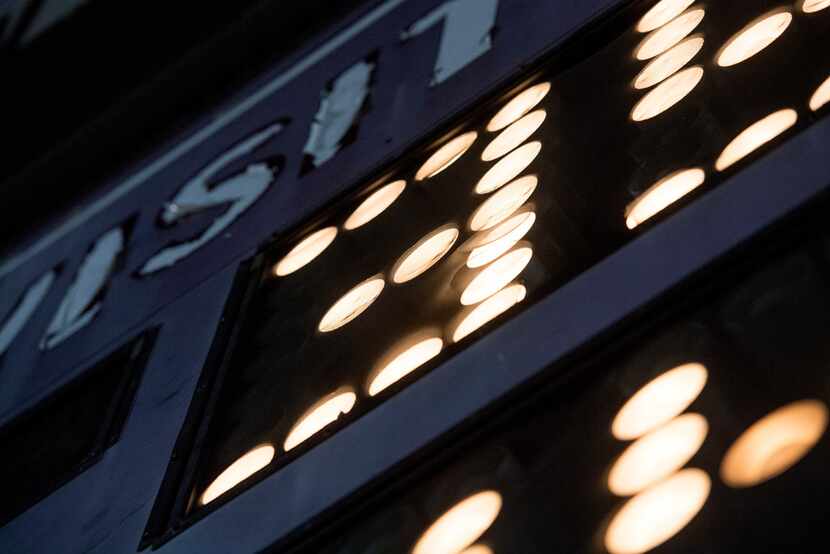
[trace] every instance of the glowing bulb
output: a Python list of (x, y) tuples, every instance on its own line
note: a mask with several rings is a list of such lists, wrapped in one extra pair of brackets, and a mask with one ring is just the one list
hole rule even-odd
[(374, 396), (393, 384), (439, 354), (443, 347), (443, 340), (438, 337), (431, 337), (419, 341), (402, 351), (386, 364), (382, 368), (371, 380), (368, 389), (370, 396)]
[(698, 168), (692, 168), (675, 172), (660, 180), (631, 203), (625, 210), (626, 225), (629, 229), (633, 229), (701, 185), (705, 179), (705, 172)]
[(679, 15), (696, 0), (661, 0), (648, 11), (639, 21), (636, 28), (637, 32), (646, 33), (652, 31), (666, 24)]
[(605, 545), (610, 554), (638, 554), (643, 553), (667, 541), (687, 526), (702, 508), (708, 497), (711, 487), (711, 480), (705, 472), (699, 469), (683, 469), (671, 477), (655, 485), (629, 500), (613, 518), (605, 534)]
[(477, 132), (468, 132), (453, 139), (444, 145), (429, 158), (419, 169), (416, 174), (415, 179), (419, 181), (435, 176), (451, 165), (465, 153), (472, 145), (477, 137)]
[(700, 23), (704, 17), (706, 11), (702, 8), (696, 8), (685, 12), (660, 28), (647, 35), (636, 49), (635, 57), (639, 60), (645, 60), (650, 59), (664, 52), (678, 43), (691, 33)]
[(511, 125), (492, 140), (487, 146), (481, 155), (481, 159), (486, 162), (494, 160), (503, 156), (513, 150), (534, 134), (544, 121), (547, 113), (543, 110), (536, 110), (523, 117)]
[(522, 146), (512, 152), (492, 166), (477, 183), (474, 191), (478, 194), (486, 194), (495, 190), (512, 180), (528, 167), (537, 156), (541, 149), (541, 143), (537, 141), (533, 141)]
[(757, 54), (776, 40), (785, 31), (792, 21), (792, 14), (788, 11), (776, 11), (755, 20), (729, 39), (716, 56), (716, 63), (722, 67), (729, 67), (740, 63)]
[(485, 265), (496, 259), (511, 248), (529, 232), (536, 219), (536, 213), (528, 209), (515, 214), (493, 228), (481, 232), (471, 239), (470, 243), (471, 249), (466, 264), (468, 268), (477, 268)]
[(637, 76), (634, 81), (634, 88), (639, 89), (644, 89), (652, 87), (674, 74), (681, 69), (696, 56), (703, 46), (705, 39), (701, 36), (693, 36), (682, 41), (650, 62)]
[(494, 554), (493, 550), (489, 547), (485, 545), (473, 545), (459, 554)]
[(664, 112), (686, 97), (701, 81), (704, 72), (702, 67), (694, 66), (679, 72), (665, 80), (647, 94), (636, 104), (631, 113), (631, 119), (638, 122), (652, 118)]
[(411, 280), (425, 272), (440, 260), (452, 247), (459, 235), (459, 229), (453, 225), (446, 225), (432, 231), (407, 250), (394, 265), (391, 273), (393, 282), (400, 284)]
[(617, 414), (612, 424), (612, 435), (620, 440), (631, 440), (642, 436), (679, 415), (699, 396), (707, 381), (708, 373), (703, 365), (696, 363), (689, 363), (674, 368), (662, 374), (645, 385), (627, 401)]
[(398, 180), (385, 185), (374, 192), (365, 199), (354, 211), (348, 218), (344, 224), (344, 229), (349, 230), (353, 230), (364, 225), (372, 220), (392, 205), (404, 190), (406, 186), (406, 181), (402, 180)]
[(486, 230), (498, 224), (508, 218), (521, 207), (534, 192), (538, 183), (537, 176), (529, 175), (520, 178), (505, 186), (496, 192), (481, 204), (471, 215), (468, 225), (471, 230), (476, 231)]
[(817, 111), (830, 102), (830, 77), (828, 77), (818, 88), (811, 97), (809, 104), (811, 111)]
[(234, 462), (228, 467), (209, 485), (200, 498), (200, 505), (206, 505), (252, 475), (265, 467), (273, 460), (275, 453), (274, 447), (269, 444), (263, 444), (249, 451)]
[(284, 276), (294, 272), (308, 264), (323, 252), (334, 240), (337, 234), (337, 227), (327, 227), (317, 231), (306, 237), (302, 240), (278, 262), (274, 268), (274, 273), (278, 276)]
[(452, 337), (453, 342), (458, 342), (507, 311), (526, 297), (526, 288), (520, 284), (514, 284), (503, 289), (472, 308), (463, 316), (453, 332)]
[(801, 400), (777, 409), (756, 422), (739, 437), (728, 450), (721, 466), (720, 473), (724, 482), (733, 487), (747, 487), (759, 484), (785, 472), (803, 458), (824, 434), (828, 421), (828, 408), (823, 402), (816, 400)]
[(830, 7), (830, 0), (805, 0), (800, 8), (806, 13), (814, 13), (824, 9)]
[(487, 126), (487, 131), (494, 132), (502, 129), (513, 123), (526, 114), (538, 104), (548, 93), (551, 87), (550, 82), (543, 82), (530, 87), (516, 96), (505, 105), (490, 121)]
[(784, 132), (795, 124), (798, 118), (796, 110), (790, 109), (782, 109), (771, 114), (758, 121), (743, 131), (727, 145), (716, 161), (716, 167), (717, 171), (723, 171)]
[(378, 275), (370, 278), (357, 285), (342, 297), (328, 310), (319, 323), (318, 328), (320, 332), (329, 332), (339, 328), (356, 318), (371, 305), (380, 294), (384, 287), (385, 283), (384, 279)]
[(318, 432), (338, 419), (340, 415), (350, 412), (356, 401), (356, 394), (348, 387), (344, 387), (326, 396), (304, 413), (292, 428), (284, 442), (284, 450), (289, 451), (308, 439)]
[(477, 493), (458, 503), (439, 518), (423, 533), (412, 550), (412, 554), (457, 554), (477, 540), (493, 523), (501, 510), (502, 502), (501, 496), (498, 492), (490, 490)]
[(476, 304), (486, 299), (502, 289), (519, 275), (529, 263), (533, 254), (532, 248), (528, 246), (521, 246), (504, 255), (480, 271), (469, 283), (462, 293), (461, 298), (461, 304), (466, 306)]
[(629, 446), (617, 460), (609, 473), (608, 486), (611, 492), (620, 496), (629, 496), (637, 493), (672, 474), (681, 468), (695, 455), (702, 445), (708, 433), (708, 424), (705, 418), (698, 414), (687, 413), (678, 417), (642, 437)]

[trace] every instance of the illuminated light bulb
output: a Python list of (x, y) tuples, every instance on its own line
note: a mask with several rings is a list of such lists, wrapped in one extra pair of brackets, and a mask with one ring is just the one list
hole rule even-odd
[(826, 8), (830, 7), (830, 0), (805, 0), (800, 8), (806, 13), (814, 13), (822, 10)]
[(645, 37), (636, 49), (635, 57), (639, 60), (645, 60), (650, 59), (661, 54), (678, 43), (691, 33), (700, 23), (704, 19), (705, 13), (704, 8), (696, 8), (687, 11)]
[(298, 270), (308, 264), (322, 253), (334, 240), (337, 234), (337, 228), (332, 226), (321, 229), (309, 235), (302, 240), (277, 263), (273, 270), (275, 275), (280, 276), (285, 276)]
[(400, 284), (412, 280), (426, 271), (438, 262), (452, 247), (459, 235), (459, 229), (452, 224), (448, 224), (432, 231), (418, 241), (403, 254), (393, 267), (391, 274), (393, 282)]
[(630, 499), (613, 518), (605, 534), (605, 545), (610, 554), (642, 554), (669, 540), (687, 526), (703, 507), (711, 489), (711, 480), (704, 470), (689, 468), (679, 472)]
[(637, 76), (634, 81), (634, 88), (639, 89), (645, 89), (654, 86), (674, 74), (681, 69), (696, 56), (703, 46), (704, 40), (703, 36), (693, 36), (682, 41), (650, 62)]
[(521, 207), (534, 192), (538, 183), (538, 179), (534, 174), (520, 178), (505, 186), (496, 192), (486, 200), (473, 212), (468, 223), (469, 228), (473, 231), (479, 231), (488, 229), (500, 223), (509, 217)]
[(200, 498), (200, 504), (205, 505), (211, 502), (269, 464), (274, 459), (275, 449), (271, 444), (263, 444), (252, 449), (238, 459), (229, 466), (209, 485)]
[(451, 165), (465, 153), (470, 148), (477, 138), (477, 132), (467, 132), (453, 139), (444, 145), (429, 158), (418, 170), (416, 174), (415, 179), (419, 181), (435, 176)]
[(721, 466), (720, 473), (722, 478), (727, 485), (738, 488), (754, 486), (779, 475), (788, 470), (805, 456), (824, 434), (828, 421), (828, 410), (826, 405), (818, 400), (801, 400), (782, 407), (770, 413), (753, 424), (734, 442), (727, 452)]
[(412, 550), (412, 554), (456, 554), (462, 551), (474, 542), (490, 527), (497, 517), (501, 509), (503, 499), (497, 491), (488, 490), (473, 495), (455, 505), (435, 521), (423, 534), (419, 539)]
[(633, 229), (698, 187), (705, 181), (705, 172), (698, 168), (676, 171), (654, 184), (630, 204), (625, 211), (626, 225), (628, 229)]
[(339, 299), (326, 313), (321, 320), (318, 326), (320, 332), (329, 332), (339, 328), (356, 318), (372, 304), (384, 288), (385, 282), (381, 276), (377, 275), (364, 281), (356, 286)]
[(466, 262), (467, 267), (472, 269), (484, 266), (497, 258), (510, 249), (529, 232), (536, 220), (536, 214), (531, 210), (525, 210), (513, 215), (501, 223), (492, 228), (482, 232), (470, 241), (473, 245)]
[(701, 66), (693, 66), (677, 73), (665, 80), (649, 92), (636, 104), (631, 113), (631, 120), (638, 122), (650, 119), (664, 112), (685, 98), (701, 82), (704, 72)]
[(452, 333), (452, 342), (458, 342), (507, 311), (526, 298), (526, 288), (520, 284), (515, 284), (506, 287), (481, 303), (471, 308), (468, 312), (464, 314)]
[(356, 401), (356, 394), (348, 387), (343, 387), (324, 397), (303, 414), (287, 435), (283, 447), (286, 452), (291, 450), (317, 433), (324, 428), (337, 420), (341, 414), (345, 414), (351, 411)]
[(443, 340), (439, 337), (433, 336), (418, 341), (404, 349), (383, 366), (372, 378), (368, 387), (369, 396), (374, 396), (401, 379), (440, 353), (443, 347)]
[(614, 437), (620, 440), (630, 440), (638, 438), (674, 418), (685, 410), (699, 395), (705, 386), (708, 376), (706, 368), (698, 363), (687, 363), (674, 368), (662, 374), (648, 383), (640, 389), (624, 404), (613, 421), (611, 430)]
[(486, 127), (487, 131), (494, 132), (502, 129), (513, 123), (526, 114), (538, 104), (548, 93), (551, 87), (550, 82), (544, 82), (532, 86), (520, 93), (512, 99), (502, 108), (497, 113), (490, 121)]
[(485, 545), (475, 545), (466, 549), (459, 554), (494, 554), (493, 550), (489, 547)]
[(396, 180), (380, 188), (368, 196), (354, 211), (345, 222), (343, 226), (345, 230), (354, 230), (371, 221), (392, 205), (404, 190), (406, 186), (406, 181), (402, 180)]
[(512, 152), (492, 166), (479, 181), (476, 185), (475, 190), (476, 194), (487, 194), (501, 187), (515, 178), (530, 165), (540, 152), (542, 144), (537, 141), (533, 141), (522, 146)]
[(512, 281), (525, 269), (532, 257), (533, 251), (530, 246), (520, 246), (504, 255), (484, 268), (471, 280), (462, 293), (460, 301), (465, 306), (476, 304), (490, 297), (502, 289)]
[(792, 109), (782, 109), (771, 114), (751, 125), (730, 142), (717, 159), (715, 166), (718, 171), (723, 171), (786, 131), (796, 123), (798, 117), (796, 111)]
[(629, 446), (617, 460), (609, 473), (608, 486), (611, 492), (620, 496), (629, 496), (637, 493), (672, 474), (681, 468), (695, 455), (702, 445), (708, 433), (708, 424), (705, 418), (698, 414), (689, 413), (681, 415), (642, 437)]
[(730, 67), (740, 63), (759, 53), (780, 37), (790, 24), (792, 20), (792, 14), (788, 11), (777, 11), (767, 14), (755, 20), (730, 38), (716, 55), (716, 63), (722, 67)]
[(828, 77), (817, 89), (812, 96), (809, 102), (809, 106), (812, 111), (817, 111), (830, 102), (830, 77)]
[(696, 0), (661, 0), (648, 11), (639, 21), (636, 28), (637, 32), (646, 33), (652, 31), (666, 24), (679, 15)]
[(494, 160), (501, 157), (510, 152), (520, 145), (538, 130), (546, 118), (546, 114), (545, 110), (536, 110), (526, 115), (508, 127), (492, 140), (487, 146), (481, 155), (481, 159), (486, 162)]

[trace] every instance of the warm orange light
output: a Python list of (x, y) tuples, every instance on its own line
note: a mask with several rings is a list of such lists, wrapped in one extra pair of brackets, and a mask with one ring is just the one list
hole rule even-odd
[(385, 284), (384, 279), (378, 275), (370, 278), (357, 285), (342, 297), (328, 310), (319, 323), (318, 328), (320, 332), (329, 332), (341, 327), (354, 319), (369, 307), (381, 293)]
[(427, 529), (417, 542), (413, 549), (411, 554), (457, 554), (473, 543), (490, 527), (497, 517), (501, 509), (502, 501), (501, 495), (495, 491), (490, 490), (477, 493), (460, 502), (446, 512)]
[(429, 158), (419, 169), (416, 174), (415, 179), (419, 181), (432, 177), (438, 174), (454, 163), (458, 159), (470, 148), (477, 138), (477, 132), (468, 132), (453, 139), (444, 145)]
[(503, 156), (513, 150), (520, 145), (538, 130), (546, 118), (546, 114), (545, 110), (536, 110), (526, 115), (511, 125), (503, 131), (490, 142), (482, 153), (481, 158), (485, 162), (494, 160)]
[(605, 534), (605, 545), (610, 554), (640, 554), (648, 551), (670, 539), (688, 525), (701, 509), (707, 500), (711, 487), (711, 480), (703, 470), (691, 468), (680, 471), (669, 478), (647, 489), (627, 502), (612, 520)]
[(461, 304), (466, 306), (476, 304), (488, 298), (503, 288), (517, 277), (532, 259), (533, 251), (530, 246), (520, 246), (504, 255), (484, 268), (471, 280), (462, 293), (461, 298)]
[(801, 9), (806, 13), (814, 13), (822, 10), (826, 8), (830, 7), (830, 0), (804, 0)]
[(716, 161), (716, 167), (717, 171), (723, 171), (784, 132), (795, 124), (798, 118), (796, 110), (790, 109), (782, 109), (771, 114), (758, 121), (743, 131), (727, 145)]
[(432, 336), (421, 340), (407, 347), (402, 351), (398, 353), (374, 375), (368, 387), (369, 396), (374, 396), (393, 384), (439, 354), (443, 347), (443, 341), (440, 337)]
[(452, 342), (458, 342), (507, 311), (526, 297), (526, 288), (520, 284), (515, 284), (506, 287), (467, 311), (462, 317), (452, 333)]
[(637, 440), (627, 448), (614, 464), (609, 474), (608, 485), (610, 492), (620, 496), (629, 496), (637, 493), (672, 474), (681, 468), (695, 455), (702, 445), (708, 433), (708, 424), (705, 418), (698, 414), (689, 413), (681, 415)]
[(536, 214), (532, 209), (528, 208), (517, 212), (501, 223), (485, 231), (479, 232), (466, 243), (464, 247), (470, 249), (466, 264), (470, 268), (476, 268), (481, 267), (496, 259), (511, 248), (529, 232), (536, 220)]
[(704, 73), (703, 68), (699, 66), (694, 66), (679, 72), (665, 80), (644, 96), (634, 107), (631, 113), (631, 120), (639, 122), (652, 118), (664, 112), (685, 98), (701, 81)]
[(830, 77), (828, 77), (817, 89), (811, 97), (809, 102), (809, 106), (812, 111), (817, 111), (830, 102)]
[(637, 25), (636, 30), (642, 33), (647, 33), (664, 25), (679, 15), (696, 0), (660, 0), (641, 18)]
[(525, 203), (534, 192), (538, 183), (538, 178), (534, 175), (529, 175), (520, 178), (501, 188), (480, 205), (471, 216), (468, 225), (471, 230), (478, 231), (485, 230), (495, 226), (509, 217)]
[(298, 421), (292, 428), (284, 442), (284, 450), (289, 451), (308, 439), (315, 434), (338, 419), (340, 415), (348, 413), (353, 407), (356, 401), (356, 395), (350, 387), (343, 387), (324, 397), (303, 414)]
[(490, 121), (487, 126), (487, 131), (493, 132), (498, 131), (513, 123), (526, 114), (538, 104), (548, 93), (551, 87), (550, 82), (544, 82), (532, 86), (520, 93), (508, 102)]
[(631, 440), (642, 436), (680, 414), (698, 397), (705, 385), (708, 375), (706, 368), (698, 363), (688, 363), (674, 368), (662, 374), (645, 385), (626, 402), (615, 417), (611, 430), (614, 437), (621, 440)]
[(391, 206), (404, 190), (406, 186), (406, 181), (402, 180), (397, 180), (383, 186), (368, 196), (355, 210), (349, 217), (344, 224), (344, 229), (349, 230), (353, 230), (369, 222)]
[(269, 464), (274, 459), (275, 449), (271, 444), (263, 444), (249, 451), (234, 462), (227, 468), (209, 485), (200, 498), (199, 503), (205, 505), (211, 502)]
[(679, 43), (650, 62), (637, 76), (634, 81), (634, 88), (639, 89), (645, 89), (654, 86), (674, 74), (681, 69), (696, 56), (703, 46), (705, 39), (701, 36), (692, 36)]
[(278, 276), (284, 276), (294, 272), (308, 264), (323, 252), (334, 240), (337, 234), (337, 227), (326, 227), (315, 232), (306, 237), (302, 240), (277, 263), (273, 271)]
[(449, 224), (434, 230), (422, 238), (406, 251), (399, 259), (394, 266), (391, 273), (393, 282), (400, 284), (411, 280), (425, 272), (440, 260), (452, 247), (459, 235), (459, 229), (453, 225)]
[(495, 190), (501, 187), (512, 180), (528, 167), (537, 156), (541, 149), (541, 143), (537, 141), (533, 141), (518, 148), (499, 161), (490, 168), (479, 181), (474, 189), (477, 194), (486, 194)]
[(705, 10), (701, 8), (695, 8), (687, 11), (663, 26), (647, 35), (636, 49), (635, 57), (640, 60), (650, 59), (664, 52), (678, 43), (692, 32), (698, 26), (705, 16)]
[(631, 203), (625, 210), (626, 225), (629, 229), (633, 229), (701, 185), (705, 180), (705, 172), (698, 168), (692, 168), (675, 172), (660, 180)]
[(717, 64), (722, 67), (729, 67), (740, 63), (759, 53), (780, 37), (790, 24), (792, 20), (792, 12), (776, 10), (755, 20), (731, 37), (721, 49), (716, 57)]
[(721, 466), (720, 473), (724, 482), (733, 487), (747, 487), (759, 484), (781, 474), (789, 469), (805, 456), (824, 434), (828, 420), (828, 410), (826, 405), (818, 400), (802, 400), (777, 409), (759, 420), (743, 433), (728, 450)]

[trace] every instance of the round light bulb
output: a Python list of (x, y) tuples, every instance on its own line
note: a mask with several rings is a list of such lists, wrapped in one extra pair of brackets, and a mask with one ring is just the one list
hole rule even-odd
[(526, 202), (536, 189), (539, 179), (534, 175), (528, 175), (518, 179), (500, 189), (486, 200), (473, 212), (468, 223), (469, 228), (473, 231), (479, 231), (491, 228), (508, 218)]
[(685, 12), (658, 29), (654, 30), (643, 39), (636, 50), (635, 57), (639, 60), (645, 60), (650, 59), (661, 54), (678, 43), (695, 30), (704, 18), (706, 11), (702, 8), (695, 8)]
[(693, 66), (677, 73), (665, 80), (645, 95), (634, 107), (631, 113), (631, 120), (638, 122), (650, 119), (664, 112), (685, 98), (701, 81), (704, 73), (703, 68), (699, 66)]
[(729, 67), (740, 63), (757, 54), (775, 41), (785, 31), (792, 21), (792, 14), (788, 11), (777, 11), (767, 14), (755, 20), (730, 38), (716, 56), (716, 63), (722, 67)]
[(830, 7), (830, 0), (805, 0), (802, 4), (801, 9), (806, 13), (814, 13)]
[(695, 0), (659, 0), (639, 21), (636, 28), (638, 32), (645, 33), (650, 32), (666, 24), (676, 17), (693, 4)]
[(467, 132), (451, 140), (436, 151), (418, 170), (416, 174), (415, 179), (419, 181), (432, 177), (438, 174), (454, 163), (458, 159), (470, 148), (477, 138), (477, 132)]
[(629, 229), (633, 229), (698, 187), (705, 181), (705, 172), (698, 168), (692, 168), (675, 172), (654, 184), (630, 204), (625, 211), (626, 225)]
[(321, 229), (309, 235), (303, 239), (276, 264), (273, 271), (276, 276), (285, 276), (296, 271), (309, 263), (321, 254), (334, 240), (337, 234), (337, 228), (332, 226)]
[(485, 231), (482, 231), (470, 239), (470, 252), (467, 257), (466, 266), (472, 269), (481, 267), (496, 259), (509, 250), (530, 231), (536, 219), (536, 213), (528, 209), (519, 212), (511, 216), (501, 223)]
[(459, 235), (458, 228), (450, 224), (434, 230), (418, 241), (403, 254), (393, 267), (391, 273), (393, 282), (400, 284), (412, 280), (426, 271), (438, 262), (452, 247)]
[(610, 471), (608, 481), (609, 490), (614, 494), (621, 496), (629, 496), (639, 492), (674, 473), (688, 463), (701, 447), (708, 433), (708, 424), (705, 418), (699, 414), (687, 413), (676, 418), (640, 438), (629, 446), (617, 460)]
[(782, 109), (771, 114), (751, 125), (730, 142), (717, 159), (715, 167), (719, 171), (723, 171), (781, 134), (794, 125), (799, 117), (794, 109)]
[(511, 125), (503, 131), (490, 142), (482, 153), (481, 158), (484, 162), (492, 161), (505, 155), (510, 152), (523, 143), (538, 130), (546, 118), (546, 114), (545, 110), (536, 110), (526, 115)]
[(443, 347), (443, 340), (439, 337), (432, 337), (421, 340), (406, 348), (385, 365), (373, 376), (368, 387), (369, 396), (374, 396), (401, 379), (439, 354)]
[(695, 57), (703, 47), (704, 41), (703, 36), (692, 36), (682, 41), (647, 64), (634, 80), (634, 88), (639, 89), (649, 88), (663, 81), (681, 69)]
[(487, 131), (494, 132), (502, 129), (513, 123), (526, 114), (538, 104), (548, 93), (551, 87), (550, 82), (544, 82), (532, 86), (526, 89), (513, 98), (503, 108), (502, 107), (490, 121), (486, 127)]
[(812, 111), (817, 111), (830, 102), (830, 77), (828, 77), (817, 89), (811, 97), (809, 102), (809, 106)]
[(436, 520), (423, 534), (419, 539), (412, 550), (412, 554), (457, 554), (477, 540), (493, 523), (501, 510), (502, 498), (498, 492), (490, 490), (477, 493), (458, 503)]
[(537, 141), (533, 141), (518, 148), (499, 161), (490, 168), (479, 181), (476, 185), (475, 190), (476, 194), (487, 194), (501, 187), (515, 178), (530, 165), (540, 152), (541, 148), (541, 143)]
[(662, 374), (648, 383), (635, 393), (622, 407), (613, 421), (611, 430), (614, 437), (620, 440), (630, 440), (638, 438), (674, 418), (685, 410), (699, 395), (706, 384), (708, 373), (705, 367), (698, 363), (687, 363), (674, 368)]
[(344, 229), (349, 230), (354, 230), (364, 225), (372, 220), (392, 205), (404, 190), (406, 186), (406, 181), (402, 180), (397, 180), (383, 186), (368, 196), (354, 211), (344, 223)]
[(458, 342), (507, 311), (526, 297), (526, 288), (520, 284), (515, 284), (506, 287), (469, 310), (461, 319), (452, 333), (452, 342)]
[(501, 257), (484, 268), (471, 280), (462, 293), (460, 301), (465, 306), (476, 304), (490, 297), (502, 289), (517, 277), (525, 268), (531, 260), (533, 253), (532, 247), (522, 246), (511, 251)]
[(818, 400), (802, 400), (777, 409), (759, 420), (747, 429), (733, 444), (727, 452), (721, 466), (720, 473), (724, 482), (730, 486), (739, 488), (757, 485), (783, 473), (800, 461), (812, 448), (824, 434), (828, 421), (828, 410), (826, 405)]
[(264, 444), (254, 448), (239, 458), (223, 471), (207, 488), (201, 496), (199, 501), (202, 506), (211, 502), (269, 464), (273, 460), (275, 453), (274, 447), (269, 444)]
[(373, 303), (383, 290), (385, 283), (384, 279), (378, 275), (370, 278), (357, 285), (343, 296), (328, 310), (319, 323), (318, 328), (320, 332), (329, 332), (339, 328), (356, 318)]
[(702, 508), (708, 498), (711, 487), (711, 481), (708, 475), (700, 469), (690, 468), (679, 472), (630, 499), (613, 518), (605, 534), (605, 545), (610, 554), (638, 554), (646, 552), (667, 541), (687, 526)]
[(350, 412), (356, 401), (356, 394), (348, 387), (344, 387), (328, 395), (319, 401), (302, 415), (287, 435), (283, 446), (285, 451), (291, 450), (317, 433), (325, 427), (336, 421), (340, 415)]

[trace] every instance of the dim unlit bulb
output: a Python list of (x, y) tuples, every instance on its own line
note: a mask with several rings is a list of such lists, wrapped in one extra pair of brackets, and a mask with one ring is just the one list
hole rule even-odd
[(631, 113), (631, 119), (638, 122), (650, 119), (664, 112), (685, 98), (701, 82), (704, 72), (701, 66), (694, 66), (679, 72), (665, 80), (649, 92), (636, 104)]
[(356, 318), (373, 303), (383, 290), (386, 281), (380, 276), (374, 276), (356, 286), (339, 299), (326, 313), (321, 320), (318, 326), (320, 332), (330, 332), (339, 328)]
[(828, 77), (818, 88), (811, 97), (809, 103), (810, 109), (813, 111), (817, 111), (830, 102), (830, 77)]
[(706, 11), (702, 8), (696, 8), (687, 11), (649, 34), (642, 40), (636, 51), (635, 56), (638, 60), (645, 60), (650, 59), (661, 54), (678, 43), (691, 33), (700, 23), (704, 18)]
[(200, 498), (200, 504), (205, 505), (211, 502), (269, 464), (273, 460), (275, 453), (274, 447), (268, 443), (252, 449), (238, 459), (228, 467), (209, 485)]
[(652, 31), (666, 24), (676, 17), (693, 4), (695, 0), (660, 0), (641, 18), (637, 25), (636, 29), (638, 32), (645, 33)]
[(419, 169), (416, 174), (415, 179), (419, 181), (432, 177), (438, 174), (454, 163), (458, 159), (470, 148), (477, 138), (477, 132), (468, 132), (453, 139), (444, 145), (429, 158)]
[(513, 150), (520, 145), (538, 130), (546, 118), (546, 112), (543, 110), (536, 110), (526, 115), (508, 127), (492, 140), (486, 147), (481, 156), (482, 161), (491, 161), (501, 157)]
[(787, 130), (795, 124), (798, 118), (796, 110), (790, 109), (782, 109), (767, 116), (753, 124), (742, 132), (728, 144), (716, 161), (716, 169), (721, 172), (731, 166)]
[(422, 340), (410, 346), (398, 354), (381, 369), (372, 379), (368, 387), (369, 396), (374, 396), (401, 379), (440, 353), (443, 347), (443, 340), (438, 337), (430, 337)]
[(465, 313), (453, 331), (452, 336), (453, 342), (458, 342), (507, 311), (526, 298), (526, 288), (520, 284), (513, 284), (503, 289), (475, 306)]
[(487, 194), (501, 187), (515, 178), (530, 165), (538, 155), (541, 149), (541, 143), (537, 141), (533, 141), (518, 148), (500, 160), (488, 170), (476, 185), (475, 190), (476, 194)]
[(292, 428), (284, 442), (284, 450), (289, 451), (310, 438), (324, 428), (337, 420), (341, 414), (346, 414), (352, 409), (356, 401), (355, 392), (345, 387), (325, 397), (306, 412)]
[(413, 279), (425, 272), (439, 261), (452, 247), (459, 235), (459, 229), (451, 224), (432, 231), (407, 250), (398, 260), (392, 270), (392, 281), (398, 284), (404, 283)]
[(521, 273), (531, 260), (533, 253), (532, 247), (526, 246), (521, 246), (509, 252), (482, 269), (479, 273), (475, 275), (463, 291), (461, 297), (461, 304), (467, 306), (479, 303), (501, 290)]
[(705, 180), (705, 172), (698, 168), (694, 168), (676, 172), (660, 180), (641, 195), (625, 209), (626, 226), (632, 230), (639, 225), (700, 186)]
[(495, 491), (490, 490), (477, 493), (460, 502), (447, 511), (428, 528), (419, 539), (412, 550), (412, 554), (458, 554), (473, 543), (490, 527), (497, 517), (501, 509), (502, 501), (501, 495)]
[(765, 15), (749, 24), (727, 41), (716, 57), (717, 64), (722, 67), (729, 67), (740, 63), (756, 55), (779, 38), (792, 22), (792, 14), (788, 11), (777, 11), (774, 13)]
[(364, 225), (372, 220), (392, 205), (404, 190), (406, 186), (406, 182), (402, 180), (397, 180), (383, 186), (368, 196), (355, 210), (349, 217), (344, 224), (344, 229), (349, 230), (354, 230)]
[(326, 227), (311, 234), (303, 239), (277, 263), (274, 269), (274, 273), (278, 276), (284, 276), (294, 272), (305, 266), (321, 254), (334, 240), (337, 234), (337, 227)]
[(551, 86), (549, 82), (544, 82), (532, 86), (520, 93), (508, 102), (490, 121), (487, 126), (487, 131), (493, 132), (501, 130), (519, 119), (526, 114), (538, 104), (548, 93)]
[(514, 213), (530, 198), (537, 186), (538, 180), (535, 175), (528, 175), (518, 179), (500, 189), (486, 200), (473, 212), (468, 223), (469, 228), (473, 231), (479, 231), (488, 229), (502, 222)]
[(637, 76), (634, 81), (634, 88), (639, 89), (649, 88), (663, 81), (681, 69), (696, 56), (703, 46), (705, 39), (701, 36), (694, 36), (686, 39), (651, 61)]

